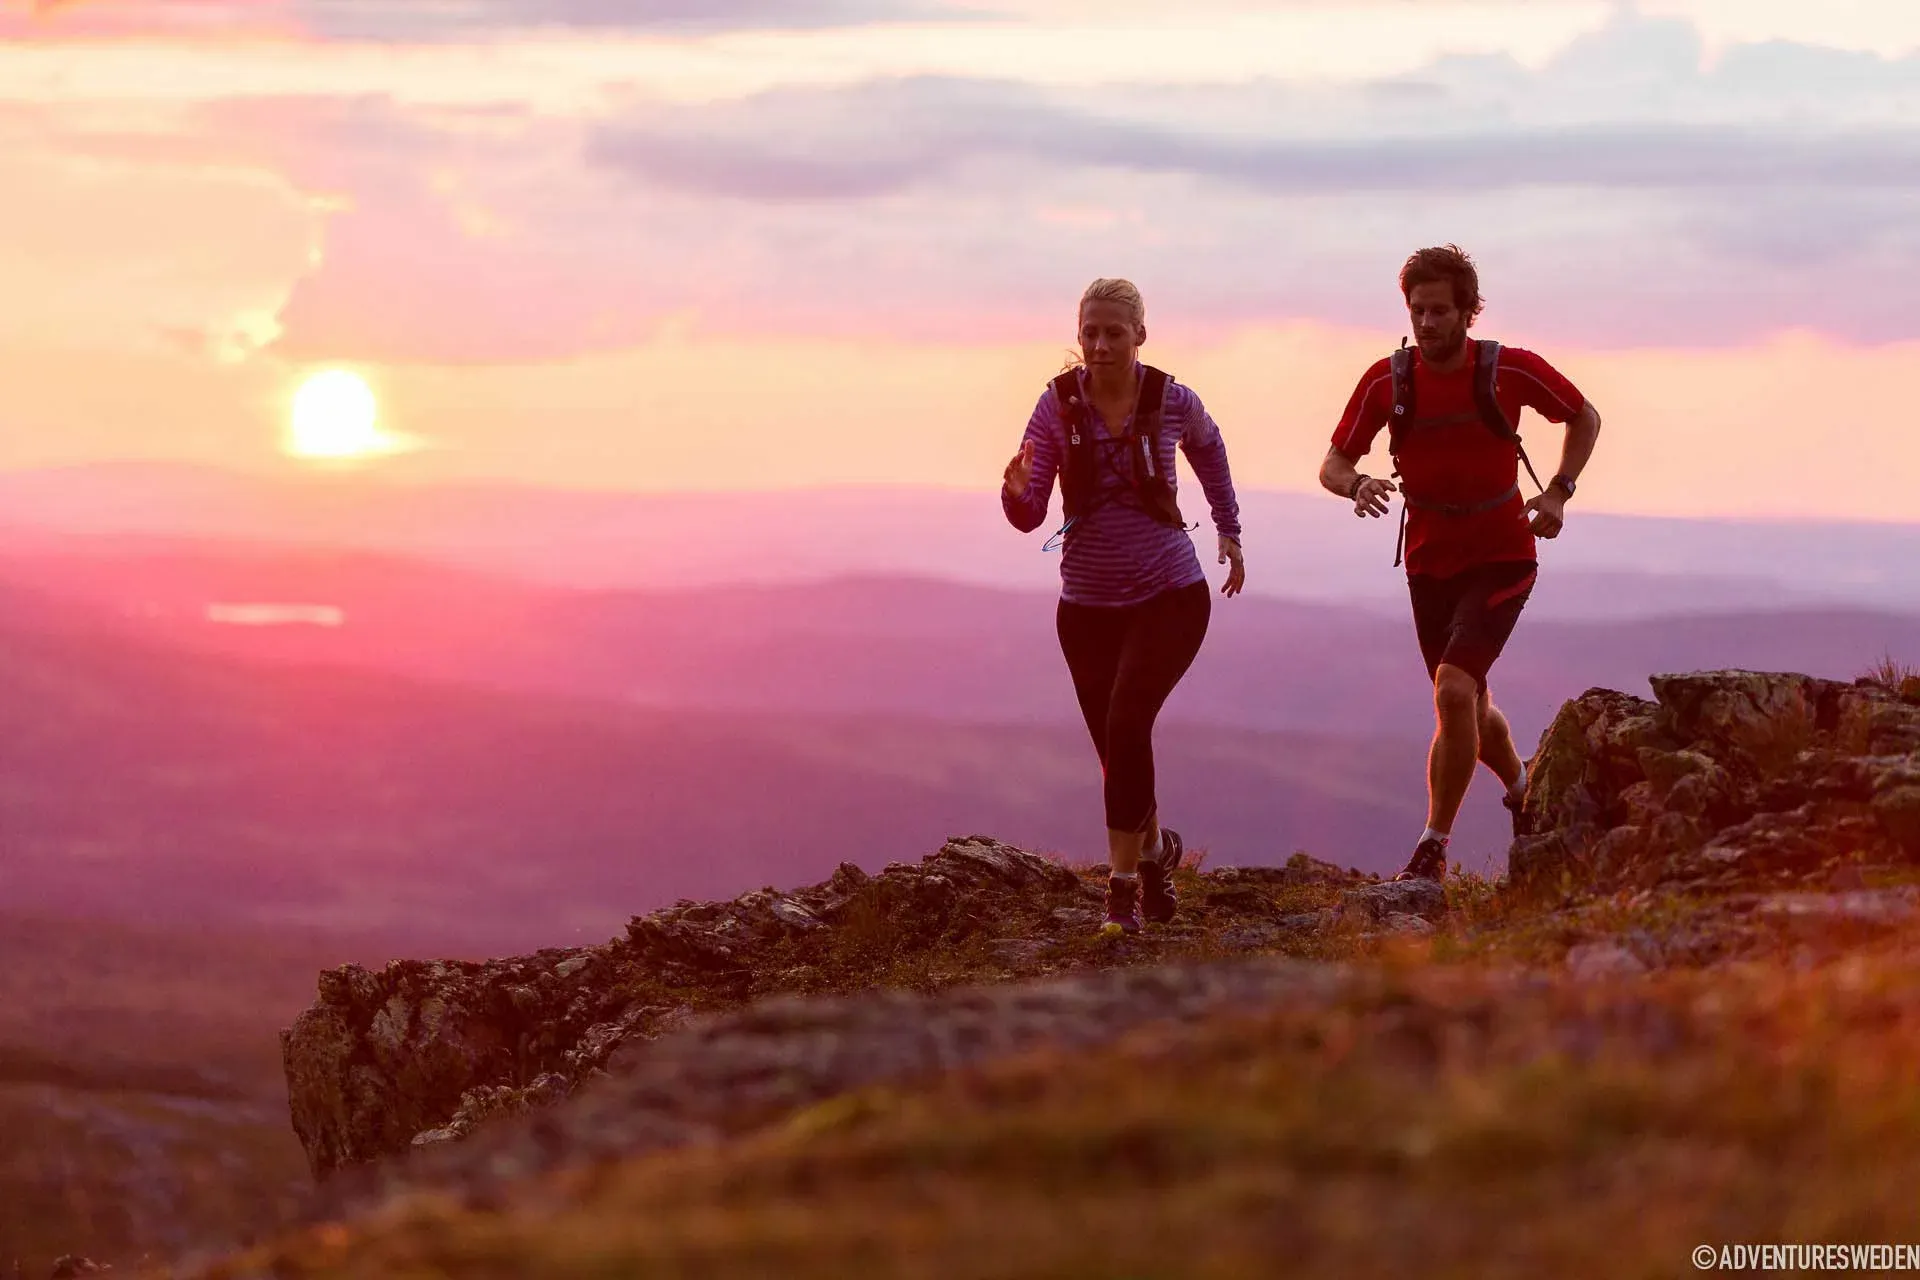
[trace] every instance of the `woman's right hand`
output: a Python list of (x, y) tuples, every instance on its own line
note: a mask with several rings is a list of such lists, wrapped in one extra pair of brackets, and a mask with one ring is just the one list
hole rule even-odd
[(1032, 440), (1025, 440), (1019, 451), (1008, 464), (1004, 472), (1003, 483), (1006, 492), (1016, 500), (1025, 498), (1031, 480), (1034, 462), (1034, 448)]

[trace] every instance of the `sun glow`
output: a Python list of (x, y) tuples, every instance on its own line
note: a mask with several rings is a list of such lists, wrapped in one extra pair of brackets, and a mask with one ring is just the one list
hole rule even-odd
[(396, 442), (378, 427), (378, 403), (368, 382), (356, 373), (338, 369), (319, 372), (306, 379), (294, 393), (286, 451), (297, 457), (320, 459), (350, 459), (370, 457), (393, 451)]

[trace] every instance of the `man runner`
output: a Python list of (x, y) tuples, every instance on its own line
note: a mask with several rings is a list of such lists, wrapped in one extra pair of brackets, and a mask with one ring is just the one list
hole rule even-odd
[[(1468, 330), (1482, 309), (1477, 270), (1465, 253), (1453, 245), (1419, 250), (1404, 263), (1399, 279), (1417, 345), (1376, 363), (1359, 382), (1319, 473), (1324, 488), (1353, 502), (1356, 516), (1383, 517), (1397, 488), (1404, 500), (1402, 536), (1416, 631), (1434, 690), (1437, 727), (1429, 759), (1428, 822), (1406, 867), (1395, 879), (1444, 879), (1451, 831), (1479, 760), (1502, 779), (1517, 838), (1528, 778), (1507, 721), (1491, 700), (1487, 674), (1509, 638), (1537, 577), (1535, 537), (1551, 539), (1561, 533), (1565, 507), (1595, 446), (1601, 423), (1596, 410), (1567, 379), (1532, 352), (1468, 340)], [(1537, 497), (1524, 499), (1517, 477), (1525, 455), (1515, 428), (1524, 405), (1566, 429), (1559, 468)], [(1389, 423), (1389, 449), (1399, 484), (1358, 472), (1357, 464)]]

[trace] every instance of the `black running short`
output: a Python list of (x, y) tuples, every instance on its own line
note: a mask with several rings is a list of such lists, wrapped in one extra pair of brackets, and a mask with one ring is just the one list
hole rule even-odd
[(1536, 580), (1538, 564), (1533, 561), (1505, 561), (1478, 565), (1444, 579), (1415, 574), (1408, 579), (1418, 639), (1431, 681), (1442, 663), (1465, 670), (1473, 676), (1480, 691), (1486, 690), (1488, 673), (1508, 641)]

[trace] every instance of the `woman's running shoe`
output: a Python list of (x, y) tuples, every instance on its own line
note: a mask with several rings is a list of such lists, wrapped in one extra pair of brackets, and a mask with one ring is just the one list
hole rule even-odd
[(1178, 908), (1178, 898), (1171, 874), (1180, 867), (1185, 851), (1183, 841), (1176, 831), (1162, 827), (1161, 832), (1161, 852), (1157, 860), (1142, 859), (1138, 869), (1141, 889), (1141, 914), (1146, 922), (1164, 924), (1173, 920)]

